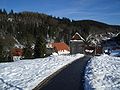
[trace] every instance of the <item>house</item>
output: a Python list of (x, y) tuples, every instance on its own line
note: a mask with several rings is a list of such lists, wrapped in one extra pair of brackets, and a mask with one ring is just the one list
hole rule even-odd
[(82, 39), (82, 37), (79, 33), (75, 33), (75, 35), (73, 35), (70, 41), (70, 53), (73, 54), (79, 53), (83, 54), (84, 52), (84, 43)]
[(101, 45), (97, 45), (99, 46), (89, 46), (85, 47), (85, 54), (88, 55), (98, 55), (102, 54), (102, 49)]
[(101, 45), (98, 45), (96, 48), (96, 55), (99, 55), (103, 53), (102, 49), (103, 51), (103, 49)]
[(95, 47), (93, 46), (86, 46), (85, 49), (85, 54), (88, 55), (94, 55), (95, 53)]
[(46, 46), (47, 50), (46, 54), (48, 55), (55, 54), (69, 54), (70, 53), (70, 49), (68, 45), (66, 43), (62, 42), (56, 42), (58, 43), (53, 42), (55, 43), (47, 43)]
[(22, 58), (23, 54), (23, 50), (19, 48), (12, 48), (10, 51), (10, 55), (13, 60), (13, 61), (20, 60)]
[(52, 45), (53, 42), (54, 44), (54, 39), (49, 36), (49, 34), (47, 34), (46, 43), (46, 56), (47, 56), (51, 55), (54, 51), (54, 49)]
[(66, 43), (62, 42), (57, 42), (59, 43), (52, 43), (52, 48), (53, 46), (54, 52), (55, 52), (59, 54), (69, 54), (70, 53), (70, 49), (68, 45)]
[(51, 55), (54, 51), (54, 49), (52, 45), (52, 43), (47, 43), (46, 46), (46, 56), (47, 56)]

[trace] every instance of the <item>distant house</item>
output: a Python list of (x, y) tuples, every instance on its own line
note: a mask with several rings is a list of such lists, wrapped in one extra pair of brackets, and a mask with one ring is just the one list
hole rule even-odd
[(48, 56), (52, 54), (54, 50), (52, 44), (53, 42), (54, 44), (54, 39), (53, 39), (48, 35), (50, 34), (47, 34), (46, 43), (46, 56)]
[(54, 52), (55, 52), (59, 54), (68, 54), (70, 52), (70, 48), (69, 47), (66, 43), (62, 42), (57, 42), (59, 43), (52, 43), (52, 48), (53, 46)]
[(103, 50), (102, 52), (103, 48), (101, 45), (98, 45), (96, 48), (96, 55), (99, 55), (103, 53)]
[(85, 54), (88, 55), (99, 55), (103, 53), (102, 50), (102, 49), (101, 45), (97, 45), (99, 46), (89, 46), (85, 47)]
[(86, 46), (85, 49), (85, 54), (88, 55), (94, 55), (95, 53), (95, 47), (93, 46)]
[(59, 54), (69, 54), (70, 53), (70, 49), (68, 45), (66, 43), (62, 42), (59, 42), (55, 43), (50, 43), (46, 44), (47, 51), (47, 55), (56, 54), (54, 53)]
[(22, 58), (23, 54), (23, 50), (19, 48), (12, 48), (10, 51), (10, 55), (13, 60), (13, 61), (20, 60)]
[(51, 55), (54, 51), (54, 49), (52, 45), (52, 43), (47, 43), (46, 46), (46, 54), (47, 56)]
[(84, 43), (82, 39), (82, 38), (79, 33), (75, 33), (75, 35), (73, 35), (70, 41), (70, 53), (73, 54), (79, 53), (83, 54), (84, 52)]

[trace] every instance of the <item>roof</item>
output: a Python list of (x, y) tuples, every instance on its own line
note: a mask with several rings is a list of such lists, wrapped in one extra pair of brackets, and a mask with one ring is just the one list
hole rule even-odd
[(11, 55), (14, 56), (22, 56), (23, 54), (23, 50), (19, 48), (12, 48), (11, 51)]
[(57, 43), (52, 43), (53, 49), (54, 47), (56, 51), (64, 51), (65, 50), (70, 51), (70, 50), (69, 46), (65, 43), (64, 42), (61, 42)]
[(71, 40), (83, 40), (82, 36), (78, 33), (77, 32), (72, 36)]

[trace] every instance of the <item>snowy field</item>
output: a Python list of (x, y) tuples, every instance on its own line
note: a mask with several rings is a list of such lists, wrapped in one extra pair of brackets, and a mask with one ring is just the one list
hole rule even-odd
[(120, 90), (120, 57), (114, 57), (106, 55), (101, 55), (103, 56), (97, 56), (91, 59), (88, 63), (87, 68), (86, 66), (85, 79), (85, 90)]
[(46, 78), (64, 66), (74, 61), (79, 58), (85, 56), (81, 54), (77, 54), (75, 55), (67, 55), (51, 56), (46, 58), (30, 60), (25, 60), (19, 61), (8, 63), (0, 63), (0, 90), (31, 90)]

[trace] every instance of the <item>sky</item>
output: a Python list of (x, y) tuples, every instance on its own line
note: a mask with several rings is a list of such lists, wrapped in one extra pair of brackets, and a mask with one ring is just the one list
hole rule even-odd
[(30, 11), (36, 12), (43, 13), (54, 16), (59, 17), (66, 17), (71, 19), (72, 20), (94, 20), (110, 24), (120, 25), (120, 0), (0, 0), (0, 8), (2, 9), (4, 8), (8, 11), (10, 11), (12, 8), (15, 12)]

